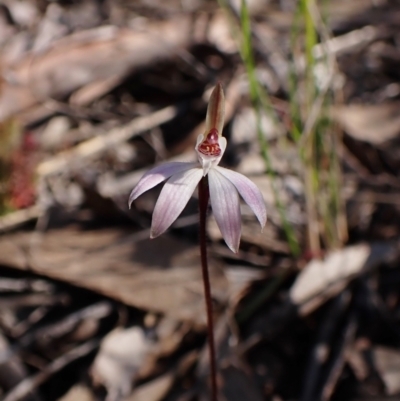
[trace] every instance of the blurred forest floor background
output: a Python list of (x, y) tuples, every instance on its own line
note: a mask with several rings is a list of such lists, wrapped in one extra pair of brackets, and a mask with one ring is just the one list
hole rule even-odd
[(0, 386), (2, 400), (73, 401), (189, 401), (209, 399), (205, 317), (199, 253), (196, 195), (166, 235), (149, 240), (150, 217), (161, 187), (144, 194), (128, 211), (127, 196), (146, 170), (165, 160), (194, 160), (195, 137), (203, 130), (207, 103), (212, 88), (220, 80), (226, 94), (226, 119), (224, 132), (229, 144), (221, 164), (246, 175), (260, 187), (267, 203), (268, 223), (262, 234), (253, 214), (243, 205), (243, 232), (239, 254), (232, 254), (223, 241), (211, 214), (208, 223), (209, 247), (215, 315), (220, 401), (400, 400), (400, 0), (247, 0), (166, 0), (84, 0), (78, 1), (0, 0)]

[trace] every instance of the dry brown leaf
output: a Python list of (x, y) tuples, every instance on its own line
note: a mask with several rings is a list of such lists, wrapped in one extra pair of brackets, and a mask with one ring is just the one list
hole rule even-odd
[(290, 291), (290, 301), (299, 308), (299, 314), (305, 314), (309, 313), (325, 301), (341, 291), (351, 279), (373, 268), (383, 262), (389, 260), (398, 253), (396, 244), (388, 242), (380, 244), (362, 244), (349, 247), (332, 252), (323, 260), (312, 260), (301, 272), (294, 283)]
[(191, 42), (191, 28), (189, 18), (181, 17), (177, 20), (170, 20), (164, 23), (151, 24), (143, 31), (120, 29), (110, 26), (105, 26), (91, 30), (80, 32), (55, 42), (51, 50), (39, 55), (30, 55), (14, 66), (8, 68), (3, 74), (10, 79), (2, 83), (2, 90), (0, 94), (0, 121), (45, 101), (52, 98), (63, 98), (78, 89), (94, 82), (113, 79), (118, 83), (117, 77), (126, 75), (136, 68), (143, 67), (158, 60), (171, 57)]
[[(259, 150), (257, 135), (257, 115), (253, 108), (248, 107), (244, 107), (235, 114), (232, 126), (231, 140), (238, 145), (247, 144), (258, 151)], [(260, 125), (266, 139), (269, 141), (276, 139), (279, 134), (274, 121), (270, 115), (263, 113), (260, 117)]]
[(211, 43), (215, 45), (220, 51), (230, 54), (237, 53), (238, 49), (238, 44), (232, 34), (232, 27), (226, 13), (221, 10), (220, 12), (216, 12), (213, 16), (209, 24), (207, 31), (207, 40)]
[(381, 145), (399, 136), (400, 132), (400, 103), (393, 102), (380, 105), (351, 105), (335, 107), (333, 111), (333, 116), (349, 135), (358, 140), (368, 142), (374, 145)]
[(91, 390), (87, 387), (81, 384), (77, 384), (70, 388), (68, 392), (58, 399), (58, 401), (95, 401), (95, 399), (94, 395)]
[(157, 401), (162, 400), (173, 384), (174, 378), (172, 374), (168, 373), (136, 388), (129, 397), (127, 397), (125, 401)]
[[(197, 247), (168, 235), (150, 240), (147, 231), (135, 234), (119, 229), (103, 229), (83, 231), (72, 227), (51, 231), (38, 237), (31, 233), (16, 233), (0, 238), (0, 264), (19, 269), (30, 269), (37, 273), (65, 281), (106, 295), (132, 306), (169, 315), (178, 319), (193, 321), (200, 324), (205, 324), (205, 316), (203, 300), (203, 287)], [(216, 268), (214, 261), (210, 260), (214, 296), (225, 302), (228, 295), (226, 278)]]
[(131, 391), (132, 384), (141, 366), (150, 352), (154, 343), (147, 339), (143, 329), (139, 327), (126, 328), (128, 329), (117, 328), (107, 335), (102, 341), (99, 352), (94, 361), (91, 370), (91, 374), (95, 383), (103, 385), (107, 390), (108, 394), (105, 401), (117, 401), (128, 396)]
[(399, 350), (391, 348), (381, 347), (374, 347), (373, 354), (377, 369), (385, 385), (385, 391), (387, 395), (392, 395), (400, 393), (400, 354)]

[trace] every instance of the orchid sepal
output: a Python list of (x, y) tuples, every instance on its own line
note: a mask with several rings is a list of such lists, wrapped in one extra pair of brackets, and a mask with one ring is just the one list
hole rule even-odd
[(225, 99), (221, 83), (217, 83), (210, 97), (207, 110), (205, 129), (205, 137), (212, 129), (216, 129), (219, 136), (222, 136), (223, 126), (224, 126), (225, 108)]
[(128, 204), (129, 208), (130, 208), (134, 200), (144, 193), (156, 186), (175, 174), (183, 171), (188, 170), (196, 165), (196, 163), (184, 162), (169, 162), (157, 166), (150, 170), (145, 173), (131, 192), (129, 197)]

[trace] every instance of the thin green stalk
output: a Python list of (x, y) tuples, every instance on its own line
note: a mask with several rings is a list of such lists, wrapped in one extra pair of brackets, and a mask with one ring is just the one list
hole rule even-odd
[[(246, 1), (242, 0), (241, 13), (242, 44), (241, 51), (241, 55), (244, 62), (249, 82), (250, 96), (252, 104), (256, 114), (256, 118), (257, 134), (262, 156), (264, 160), (267, 172), (271, 179), (271, 185), (274, 197), (275, 203), (281, 219), (284, 232), (291, 252), (296, 258), (300, 253), (300, 247), (293, 228), (287, 219), (284, 206), (281, 202), (276, 182), (276, 178), (269, 153), (269, 147), (261, 123), (262, 112), (267, 111), (277, 124), (277, 118), (269, 100), (268, 95), (260, 85), (257, 79), (255, 71), (255, 65), (252, 47), (250, 20)], [(237, 320), (242, 323), (248, 319), (258, 308), (272, 296), (287, 277), (287, 272), (284, 271), (279, 274), (253, 299), (250, 302), (237, 316)]]
[[(337, 133), (328, 117), (328, 109), (335, 99), (335, 93), (329, 88), (329, 82), (324, 86), (318, 85), (315, 75), (316, 68), (318, 64), (326, 69), (328, 77), (332, 73), (334, 66), (334, 59), (326, 52), (322, 59), (315, 59), (314, 50), (317, 43), (317, 24), (319, 24), (322, 40), (322, 46), (329, 37), (329, 33), (319, 12), (315, 0), (300, 0), (292, 28), (291, 43), (293, 58), (290, 81), (290, 100), (293, 123), (292, 136), (299, 145), (299, 153), (304, 165), (304, 174), (306, 205), (308, 221), (308, 241), (311, 254), (319, 254), (322, 242), (327, 249), (340, 246), (346, 237), (346, 227), (342, 203), (340, 195), (340, 166), (337, 153)], [(304, 57), (304, 70), (296, 68), (296, 61)]]
[[(303, 152), (305, 167), (306, 208), (308, 217), (308, 240), (311, 253), (315, 255), (320, 254), (320, 227), (318, 215), (318, 203), (317, 198), (320, 201), (318, 194), (320, 185), (320, 177), (318, 165), (318, 158), (320, 147), (319, 141), (320, 141), (318, 128), (314, 124), (309, 131), (302, 134), (307, 135), (309, 140), (305, 142), (305, 147)], [(317, 42), (316, 33), (313, 20), (310, 11), (310, 0), (301, 0), (299, 5), (304, 22), (305, 35), (304, 37), (305, 47), (304, 51), (305, 55), (305, 84), (304, 88), (305, 96), (303, 108), (304, 122), (310, 113), (317, 94), (317, 90), (314, 77), (314, 72), (316, 61), (313, 55), (313, 49)]]
[(292, 61), (289, 65), (289, 92), (290, 106), (291, 128), (291, 134), (294, 141), (297, 142), (300, 140), (302, 132), (302, 125), (301, 99), (300, 94), (303, 92), (299, 90), (298, 68), (299, 68), (295, 61), (302, 58), (302, 50), (298, 44), (298, 39), (301, 35), (301, 23), (302, 15), (301, 8), (299, 5), (295, 10), (290, 36), (290, 44)]
[(304, 19), (305, 27), (305, 45), (306, 67), (306, 84), (307, 102), (307, 106), (308, 112), (310, 109), (313, 101), (314, 101), (316, 93), (316, 87), (314, 81), (314, 76), (315, 59), (313, 53), (313, 49), (317, 42), (317, 37), (312, 16), (310, 12), (311, 0), (301, 0), (300, 6), (301, 6)]
[(250, 19), (247, 6), (246, 1), (242, 0), (241, 15), (242, 41), (241, 55), (245, 65), (249, 81), (250, 95), (253, 107), (256, 113), (257, 133), (262, 155), (266, 166), (267, 171), (271, 178), (271, 183), (276, 205), (282, 222), (283, 229), (285, 234), (292, 254), (297, 257), (300, 253), (300, 247), (293, 228), (287, 219), (284, 207), (280, 199), (276, 182), (276, 177), (273, 172), (273, 168), (269, 153), (269, 146), (262, 128), (261, 121), (262, 111), (266, 109), (274, 114), (267, 95), (260, 86), (256, 76), (254, 59), (252, 47), (251, 34)]

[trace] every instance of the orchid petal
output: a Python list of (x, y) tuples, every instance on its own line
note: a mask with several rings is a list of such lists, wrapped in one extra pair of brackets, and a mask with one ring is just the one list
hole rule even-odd
[(241, 220), (239, 198), (238, 193), (235, 187), (226, 177), (213, 167), (208, 174), (211, 204), (215, 219), (227, 245), (233, 252), (237, 253), (239, 247), (241, 232)]
[(180, 172), (175, 174), (167, 181), (162, 190), (156, 204), (154, 209), (150, 237), (154, 238), (164, 233), (177, 218), (183, 210), (192, 195), (202, 176), (203, 171), (199, 168), (192, 168), (192, 169)]
[(130, 208), (133, 201), (142, 194), (147, 191), (174, 175), (191, 169), (196, 165), (196, 163), (178, 162), (170, 162), (168, 163), (162, 164), (146, 172), (132, 191), (130, 195), (128, 204)]
[(243, 175), (234, 171), (217, 166), (218, 167), (213, 167), (234, 185), (244, 200), (249, 206), (252, 210), (256, 216), (260, 223), (262, 228), (264, 228), (267, 219), (267, 215), (265, 203), (262, 195), (259, 189), (253, 182)]

